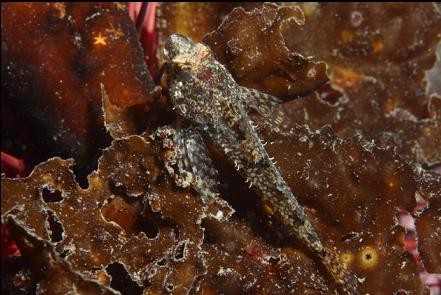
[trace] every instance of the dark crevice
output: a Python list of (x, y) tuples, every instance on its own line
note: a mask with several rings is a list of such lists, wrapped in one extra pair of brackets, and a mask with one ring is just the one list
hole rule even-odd
[(320, 99), (332, 106), (337, 106), (340, 100), (340, 98), (344, 95), (335, 89), (328, 83), (318, 89), (317, 92), (319, 96)]
[(156, 265), (161, 266), (166, 266), (167, 264), (167, 260), (164, 258), (162, 258), (156, 262)]
[(203, 244), (211, 244), (211, 245), (216, 243), (217, 241), (216, 235), (212, 232), (208, 230), (207, 231), (207, 226), (203, 221), (202, 226), (202, 227), (206, 229), (204, 232), (204, 237)]
[[(127, 188), (122, 184), (117, 184), (112, 181), (110, 181), (109, 184), (109, 189), (113, 194), (124, 197), (127, 197)], [(127, 198), (124, 199), (127, 200)]]
[(143, 288), (136, 283), (132, 279), (125, 268), (121, 263), (116, 262), (106, 267), (106, 272), (112, 277), (110, 287), (120, 292), (124, 295), (141, 295), (143, 292)]
[(59, 254), (59, 256), (62, 258), (66, 258), (69, 254), (70, 256), (70, 251), (66, 249)]
[(61, 202), (63, 199), (62, 192), (58, 190), (51, 190), (47, 188), (45, 188), (41, 191), (41, 195), (44, 201), (44, 202), (48, 203), (55, 202)]
[(184, 260), (185, 258), (185, 251), (187, 243), (185, 240), (184, 242), (182, 242), (175, 248), (174, 259), (177, 261)]
[(138, 219), (135, 224), (135, 231), (139, 232), (143, 232), (151, 239), (155, 238), (159, 235), (159, 231), (163, 228), (172, 228), (176, 239), (180, 238), (179, 237), (179, 232), (178, 227), (171, 219), (165, 218), (158, 212), (152, 212), (151, 208), (147, 208), (143, 213)]
[(280, 257), (275, 257), (273, 256), (269, 258), (269, 260), (270, 264), (275, 265), (277, 265), (280, 261), (281, 260)]
[(56, 243), (62, 241), (63, 237), (63, 232), (64, 232), (62, 224), (60, 222), (56, 216), (52, 211), (48, 211), (47, 221), (48, 225), (47, 231), (48, 230), (50, 236), (51, 242)]
[(137, 220), (137, 221), (135, 225), (135, 230), (139, 232), (144, 232), (148, 238), (153, 239), (157, 237), (159, 233), (159, 228), (156, 222), (152, 219), (148, 217), (142, 217)]
[(165, 284), (165, 290), (168, 292), (172, 292), (174, 288), (174, 285), (172, 283), (168, 282)]
[(431, 164), (430, 165), (426, 163), (423, 163), (422, 166), (422, 168), (428, 171), (430, 171), (441, 170), (441, 163), (437, 163)]

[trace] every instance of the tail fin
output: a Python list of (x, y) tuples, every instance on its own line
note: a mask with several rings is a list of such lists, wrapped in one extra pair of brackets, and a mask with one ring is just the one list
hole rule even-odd
[(327, 248), (323, 248), (323, 257), (322, 261), (324, 266), (333, 278), (336, 284), (337, 283), (340, 290), (342, 293), (350, 295), (359, 295), (358, 288), (357, 278), (346, 269), (346, 268), (335, 252)]
[[(305, 243), (307, 248), (321, 259), (321, 262), (337, 286), (341, 293), (338, 294), (359, 295), (357, 278), (347, 270), (344, 264), (335, 252), (331, 249), (325, 247), (320, 240), (313, 228), (311, 223), (304, 217), (304, 225), (296, 227), (297, 234)], [(303, 212), (297, 212), (297, 216), (302, 216)]]

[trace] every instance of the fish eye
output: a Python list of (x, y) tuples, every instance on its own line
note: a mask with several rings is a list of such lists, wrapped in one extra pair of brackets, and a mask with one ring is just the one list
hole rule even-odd
[(179, 63), (175, 64), (174, 68), (175, 72), (188, 72), (190, 69), (189, 65), (182, 63)]
[(176, 75), (181, 73), (182, 71), (180, 65), (176, 64), (175, 64), (172, 69), (173, 69), (173, 73)]

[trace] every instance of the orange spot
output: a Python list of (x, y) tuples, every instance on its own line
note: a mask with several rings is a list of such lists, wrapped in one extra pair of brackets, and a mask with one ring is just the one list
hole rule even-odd
[(109, 285), (110, 281), (109, 282), (109, 277), (104, 273), (103, 272), (99, 272), (97, 275), (98, 280), (103, 284), (105, 285)]
[(353, 34), (350, 30), (344, 29), (346, 30), (341, 31), (341, 39), (343, 43), (348, 43), (352, 42), (353, 38)]
[(153, 212), (159, 212), (161, 209), (161, 205), (159, 201), (157, 200), (151, 200), (150, 202), (150, 206)]
[(361, 251), (359, 255), (359, 259), (361, 263), (362, 267), (366, 268), (367, 269), (375, 267), (378, 263), (378, 254), (377, 250), (370, 246), (367, 246)]
[(388, 175), (386, 175), (384, 179), (385, 184), (390, 188), (392, 189), (392, 188), (396, 187), (397, 183), (397, 182), (396, 178)]
[(90, 257), (93, 262), (93, 263), (98, 264), (100, 263), (100, 257), (97, 255), (91, 255)]
[(373, 53), (378, 53), (384, 50), (384, 43), (381, 41), (379, 40), (377, 40), (372, 43), (372, 49)]
[(273, 210), (268, 204), (264, 203), (263, 202), (262, 207), (264, 211), (267, 215), (272, 215), (274, 213)]
[(355, 86), (363, 77), (363, 75), (355, 71), (351, 68), (343, 68), (335, 66), (332, 70), (332, 84), (333, 84), (338, 87), (345, 89), (346, 88), (351, 88)]
[(352, 263), (354, 259), (354, 255), (351, 253), (344, 253), (340, 255), (340, 259), (346, 267), (349, 267)]
[(390, 181), (386, 184), (391, 188), (395, 187), (396, 183), (394, 181)]
[(94, 37), (94, 45), (101, 45), (105, 46), (107, 45), (106, 41), (106, 37), (102, 36), (101, 32), (100, 34), (99, 32), (98, 36)]

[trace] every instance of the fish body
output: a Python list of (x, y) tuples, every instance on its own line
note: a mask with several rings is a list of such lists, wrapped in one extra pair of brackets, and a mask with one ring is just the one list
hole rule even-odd
[(265, 210), (283, 234), (288, 237), (295, 237), (300, 241), (320, 260), (342, 292), (349, 294), (358, 294), (356, 278), (349, 273), (335, 253), (323, 246), (311, 223), (307, 219), (303, 208), (298, 202), (265, 149), (263, 144), (247, 112), (251, 108), (265, 118), (271, 128), (275, 131), (280, 131), (283, 121), (283, 114), (278, 99), (270, 95), (239, 86), (226, 68), (216, 60), (210, 48), (201, 43), (195, 43), (185, 36), (173, 34), (169, 37), (165, 44), (164, 55), (166, 63), (165, 80), (168, 95), (171, 105), (179, 115), (191, 123), (196, 129), (205, 134), (236, 168), (249, 184), (259, 197)]

